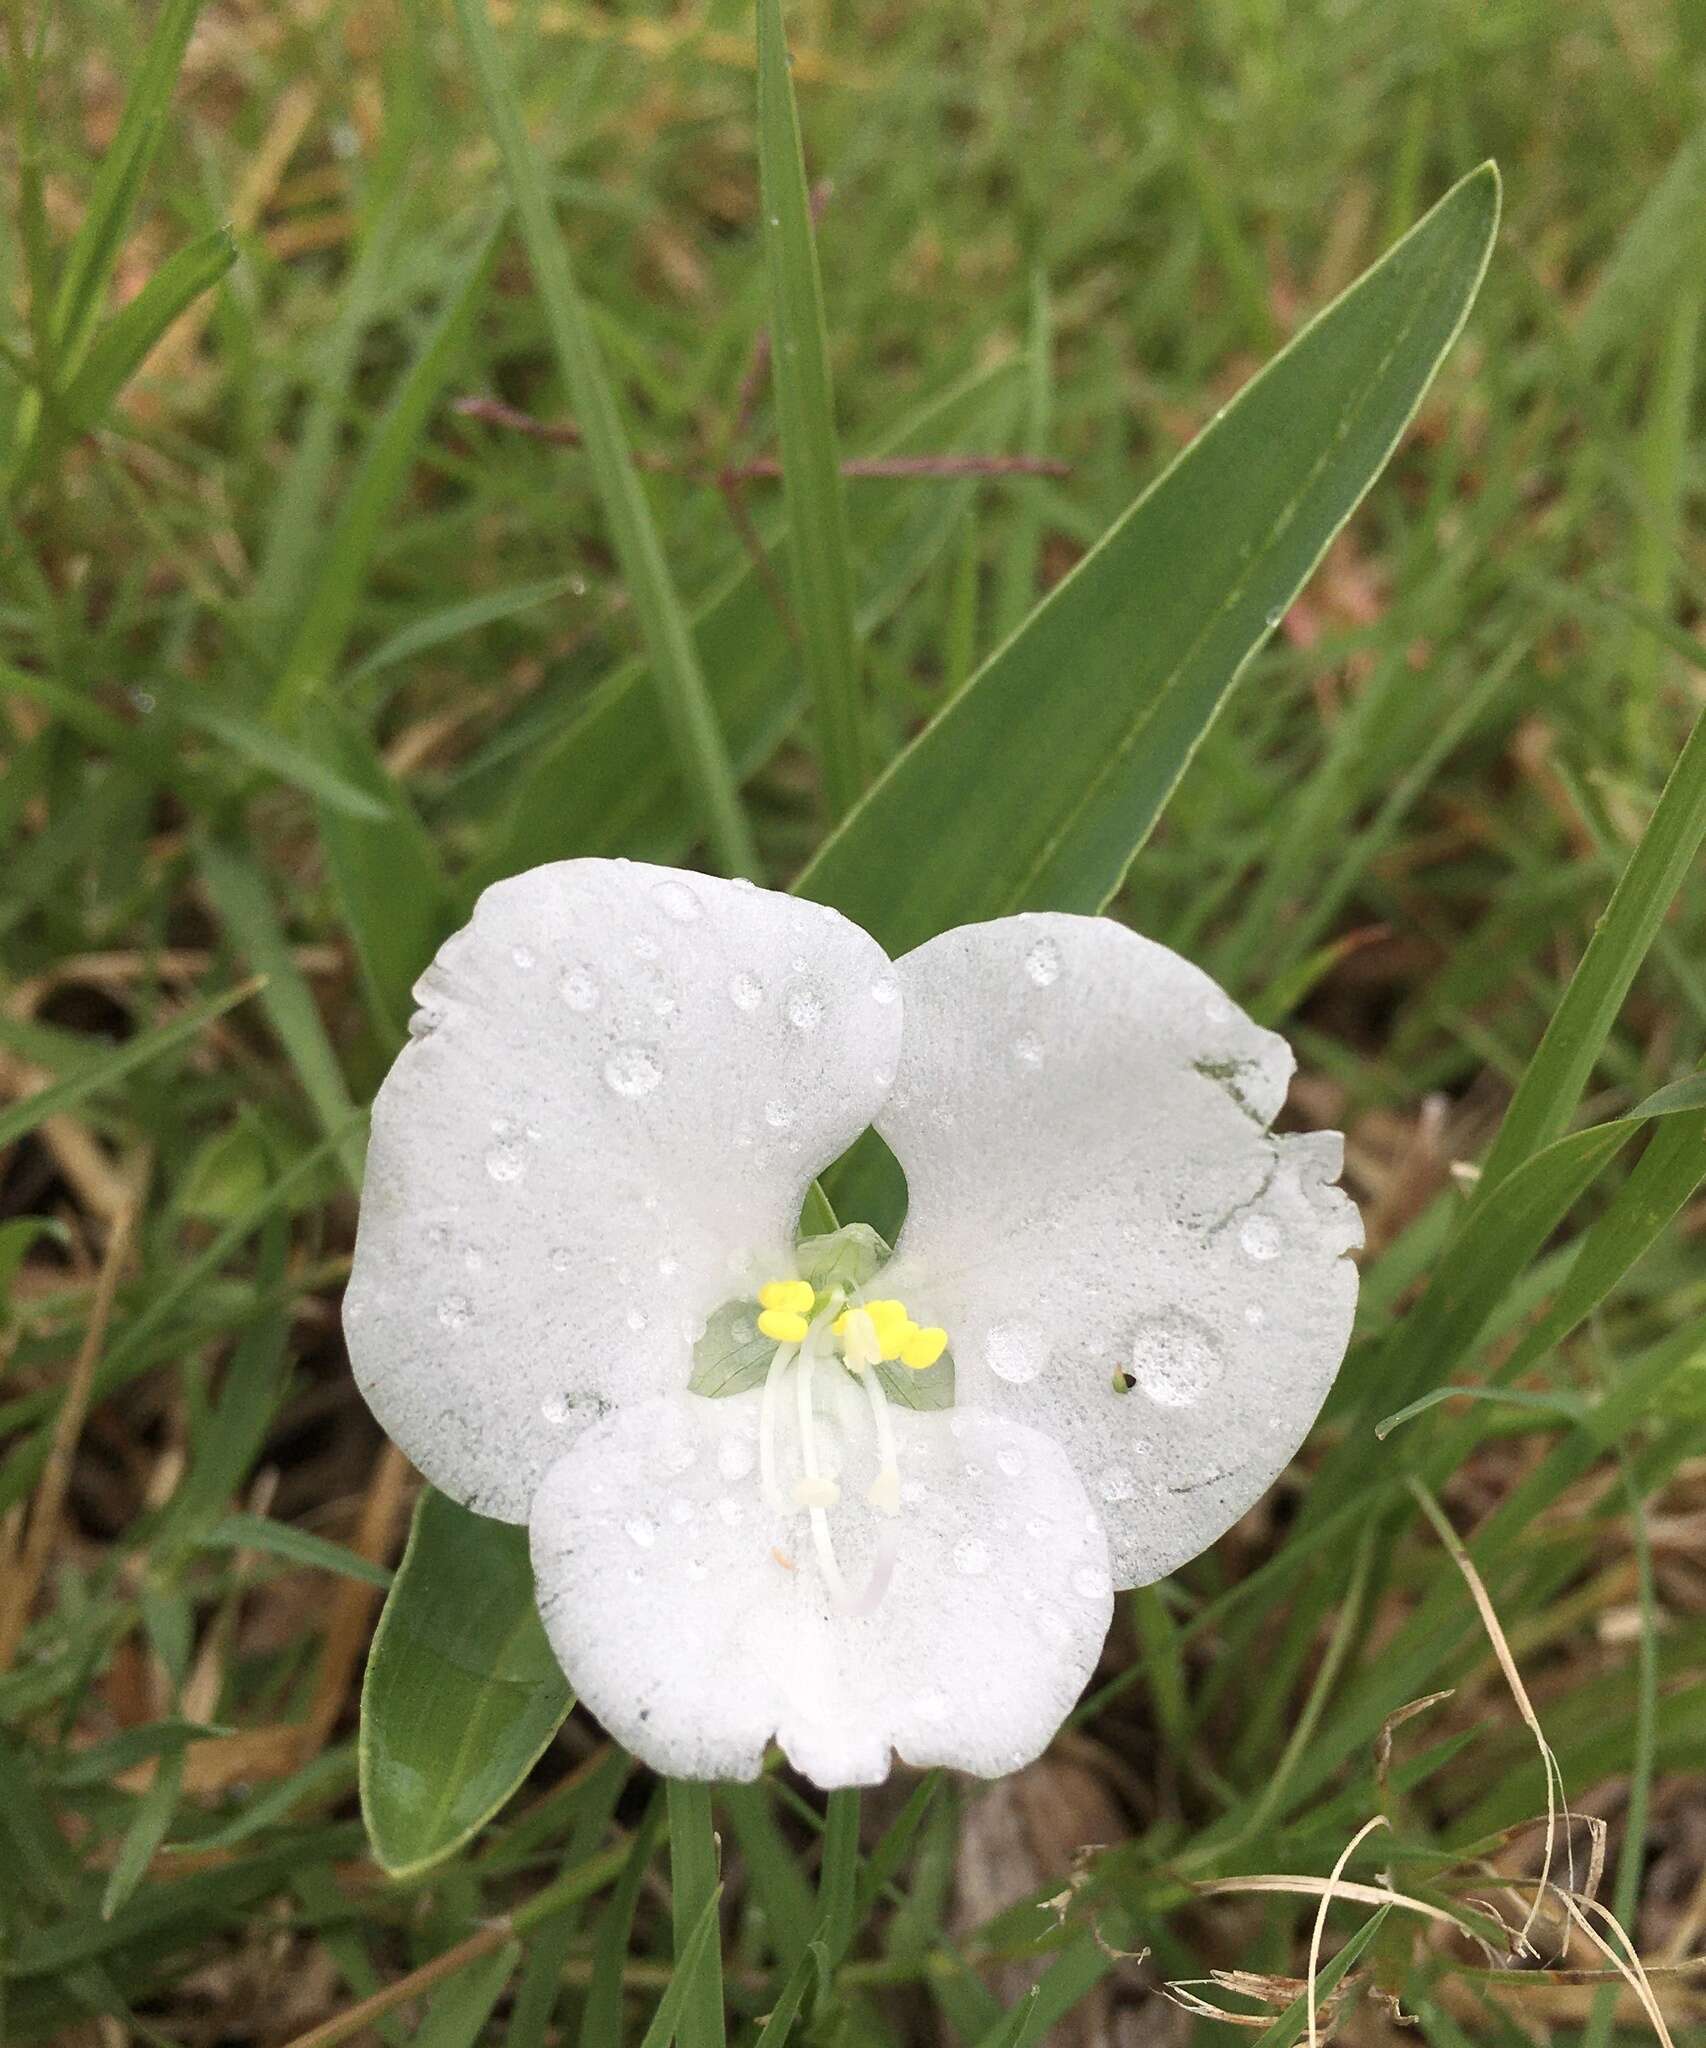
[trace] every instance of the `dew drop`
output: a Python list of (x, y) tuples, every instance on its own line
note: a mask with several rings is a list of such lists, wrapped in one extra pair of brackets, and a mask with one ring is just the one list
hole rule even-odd
[(642, 1309), (634, 1307), (627, 1312), (625, 1319), (626, 1326), (631, 1333), (640, 1334), (648, 1327), (648, 1317)]
[(1232, 1005), (1223, 997), (1217, 994), (1207, 999), (1204, 1004), (1204, 1013), (1207, 1020), (1211, 1025), (1222, 1026), (1231, 1020), (1233, 1013)]
[(636, 959), (647, 962), (656, 960), (660, 953), (660, 948), (656, 940), (644, 933), (634, 937), (630, 942), (630, 950)]
[(443, 1012), (423, 1007), (413, 1013), (408, 1022), (408, 1033), (411, 1039), (424, 1039), (437, 1029), (443, 1020)]
[(755, 1452), (751, 1443), (743, 1437), (729, 1434), (719, 1444), (717, 1454), (718, 1469), (722, 1476), (731, 1482), (736, 1482), (748, 1476), (754, 1468)]
[(512, 1144), (501, 1144), (488, 1153), (485, 1162), (487, 1172), (494, 1182), (507, 1184), (519, 1181), (525, 1175), (526, 1163), (521, 1151)]
[(872, 985), (870, 991), (872, 1000), (882, 1006), (892, 1005), (899, 997), (899, 984), (892, 975), (882, 975)]
[(675, 1276), (680, 1270), (680, 1261), (673, 1254), (663, 1254), (657, 1261), (657, 1270), (660, 1276), (667, 1279)]
[(1219, 1377), (1220, 1361), (1217, 1344), (1207, 1329), (1182, 1316), (1160, 1316), (1140, 1326), (1132, 1344), (1131, 1371), (1139, 1388), (1152, 1401), (1161, 1407), (1186, 1408), (1200, 1399)]
[(1044, 1058), (1044, 1049), (1042, 1041), (1036, 1033), (1026, 1032), (1016, 1037), (1012, 1046), (1014, 1057), (1023, 1065), (1029, 1068), (1039, 1068)]
[(700, 915), (701, 907), (698, 897), (688, 885), (678, 880), (670, 879), (658, 884), (654, 890), (654, 897), (664, 914), (674, 922), (683, 924), (693, 921)]
[(981, 1576), (989, 1569), (990, 1555), (987, 1545), (976, 1537), (965, 1537), (956, 1544), (953, 1555), (956, 1568), (965, 1576)]
[(1114, 1506), (1137, 1498), (1138, 1488), (1135, 1476), (1127, 1467), (1115, 1465), (1104, 1468), (1097, 1481), (1097, 1490), (1104, 1502)]
[(574, 1263), (573, 1253), (566, 1247), (558, 1247), (550, 1253), (549, 1263), (553, 1271), (559, 1274), (566, 1274), (572, 1270)]
[(821, 996), (809, 986), (800, 986), (789, 992), (785, 1007), (786, 1018), (793, 1028), (803, 1033), (815, 1030), (822, 1020), (823, 1004)]
[(1265, 612), (1265, 624), (1269, 630), (1277, 628), (1284, 616), (1284, 607), (1279, 605), (1273, 605)]
[(985, 1354), (987, 1366), (997, 1377), (1014, 1384), (1022, 1384), (1035, 1378), (1047, 1360), (1047, 1341), (1045, 1333), (1034, 1323), (1020, 1321), (996, 1325), (991, 1329), (986, 1340)]
[(674, 999), (666, 995), (659, 995), (653, 998), (651, 1006), (654, 1015), (661, 1019), (669, 1017), (675, 1013), (677, 1005)]
[(1052, 939), (1045, 937), (1038, 940), (1025, 955), (1024, 970), (1031, 982), (1040, 988), (1050, 986), (1058, 979), (1061, 969), (1061, 961), (1058, 947)]
[(996, 1462), (999, 1469), (1004, 1475), (1015, 1478), (1021, 1476), (1026, 1468), (1026, 1461), (1021, 1451), (1011, 1446), (1002, 1446), (996, 1454)]
[(1247, 1306), (1244, 1312), (1246, 1323), (1253, 1328), (1260, 1328), (1266, 1323), (1266, 1312), (1260, 1305), (1252, 1304)]
[(1072, 1585), (1075, 1592), (1085, 1599), (1105, 1598), (1110, 1589), (1110, 1582), (1107, 1572), (1099, 1566), (1087, 1565), (1078, 1568), (1072, 1575)]
[(441, 1300), (437, 1312), (440, 1325), (448, 1331), (458, 1331), (467, 1327), (472, 1318), (472, 1308), (466, 1297), (459, 1294), (450, 1294)]
[(523, 946), (517, 946), (512, 951), (512, 959), (515, 966), (521, 971), (530, 971), (536, 964), (536, 956), (530, 948)]
[(541, 1413), (545, 1422), (554, 1427), (560, 1427), (568, 1421), (571, 1411), (571, 1404), (567, 1397), (562, 1395), (554, 1395), (546, 1399), (541, 1405)]
[(730, 998), (738, 1009), (747, 1012), (755, 1010), (763, 1000), (763, 990), (761, 984), (749, 973), (741, 973), (734, 976), (728, 985)]
[(780, 1131), (788, 1129), (794, 1121), (793, 1111), (787, 1103), (779, 1099), (772, 1099), (766, 1103), (764, 1111), (765, 1121), (770, 1128)]
[(589, 1011), (597, 1004), (599, 992), (596, 983), (585, 971), (573, 970), (563, 975), (558, 985), (560, 997), (570, 1009), (582, 1013)]
[(662, 1068), (655, 1054), (643, 1046), (631, 1044), (617, 1048), (604, 1063), (604, 1078), (612, 1092), (626, 1099), (639, 1099), (657, 1087), (662, 1077)]
[(1271, 1261), (1279, 1256), (1282, 1247), (1280, 1230), (1270, 1217), (1253, 1213), (1243, 1221), (1239, 1235), (1240, 1245), (1247, 1256), (1259, 1262)]
[(643, 1549), (649, 1549), (654, 1545), (656, 1538), (656, 1529), (650, 1521), (643, 1517), (634, 1517), (624, 1524), (625, 1532), (636, 1545)]

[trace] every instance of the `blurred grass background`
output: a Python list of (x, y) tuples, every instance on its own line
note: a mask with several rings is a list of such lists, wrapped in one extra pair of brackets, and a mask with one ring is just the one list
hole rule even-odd
[[(450, 17), (435, 6), (205, 3), (113, 246), (109, 310), (229, 222), (238, 256), (89, 416), (24, 431), (63, 270), (160, 11), (102, 0), (8, 1), (7, 520), (0, 555), (0, 1077), (4, 1603), (0, 1607), (0, 1947), (6, 2038), (196, 2042), (638, 2040), (670, 1970), (669, 1903), (649, 1785), (577, 1714), (508, 1814), (444, 1868), (400, 1883), (368, 1861), (353, 1798), (361, 1659), (413, 1486), (351, 1388), (338, 1329), (364, 1105), (396, 1046), (409, 979), (486, 878), (573, 852), (705, 859), (637, 666), (635, 627), (567, 420), (546, 337)], [(1203, 745), (1120, 905), (1299, 1044), (1298, 1120), (1343, 1127), (1368, 1230), (1366, 1323), (1385, 1329), (1430, 1268), (1455, 1205), (1702, 703), (1699, 335), (1706, 278), (1706, 15), (1690, 4), (1089, 4), (835, 8), (790, 12), (845, 452), (1048, 457), (1014, 473), (849, 481), (864, 669), (880, 751), (889, 755), (1266, 356), (1482, 156), (1503, 165), (1507, 220), (1478, 309), (1404, 447)], [(859, 1935), (814, 2039), (1172, 2043), (1225, 2036), (1155, 1990), (1218, 1968), (1268, 1973), (1214, 1997), (1272, 2021), (1299, 1990), (1313, 1901), (1185, 1885), (1266, 1872), (1325, 1873), (1370, 1811), (1391, 1814), (1410, 1893), (1462, 1902), (1537, 1870), (1543, 1772), (1457, 1567), (1413, 1502), (1388, 1541), (1292, 1546), (1304, 1473), (1175, 1581), (1123, 1601), (1096, 1696), (1039, 1766), (992, 1791), (930, 1780), (867, 1800)], [(767, 880), (796, 873), (825, 826), (770, 558), (778, 535), (747, 8), (493, 3), (588, 298), (739, 768)], [(1577, 1809), (1606, 1820), (1606, 1885), (1680, 2042), (1706, 2008), (1706, 1485), (1705, 1214), (1696, 1204), (1571, 1342), (1530, 1363), (1551, 1407), (1459, 1406), (1430, 1441)], [(1637, 2002), (1553, 1969), (1495, 1971), (1463, 1940), (1395, 1914), (1357, 1960), (1342, 2038), (1402, 2039), (1384, 1989), (1441, 2045), (1652, 2038)], [(821, 1807), (778, 1777), (721, 1802), (730, 2023), (748, 2039), (807, 1936)], [(1593, 1109), (1609, 1115), (1698, 1063), (1706, 1033), (1706, 896), (1692, 877), (1597, 1069)], [(515, 1946), (503, 1920), (562, 1870), (587, 1883)], [(1556, 1248), (1500, 1310), (1494, 1361), (1559, 1274)], [(1385, 1717), (1447, 1687), (1444, 1699), (1376, 1765)]]

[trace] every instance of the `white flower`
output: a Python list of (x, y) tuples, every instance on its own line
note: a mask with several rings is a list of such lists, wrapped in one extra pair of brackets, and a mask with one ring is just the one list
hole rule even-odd
[[(770, 1740), (824, 1787), (879, 1781), (899, 1756), (994, 1776), (1038, 1755), (1076, 1700), (1099, 1655), (1115, 1589), (1154, 1580), (1214, 1541), (1283, 1470), (1322, 1404), (1349, 1337), (1360, 1223), (1335, 1181), (1343, 1150), (1337, 1135), (1270, 1136), (1293, 1064), (1288, 1050), (1178, 956), (1105, 919), (1034, 913), (950, 931), (895, 962), (833, 910), (748, 886), (620, 861), (548, 865), (492, 887), (419, 983), (414, 1035), (378, 1095), (346, 1326), (360, 1387), (386, 1428), (435, 1484), (480, 1513), (529, 1524), (541, 1615), (571, 1681), (612, 1734), (661, 1771), (690, 1778), (751, 1778)], [(795, 1248), (807, 1185), (872, 1123), (905, 1168), (910, 1210), (892, 1264), (820, 1284), (825, 1247)], [(916, 1385), (953, 1382), (954, 1406), (930, 1413), (899, 1405)], [(718, 1399), (687, 1390), (734, 1360), (743, 1390)]]

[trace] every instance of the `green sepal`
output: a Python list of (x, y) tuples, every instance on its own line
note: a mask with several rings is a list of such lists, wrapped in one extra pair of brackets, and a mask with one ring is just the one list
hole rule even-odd
[(821, 1297), (836, 1289), (848, 1295), (867, 1287), (892, 1256), (891, 1248), (875, 1229), (864, 1223), (852, 1223), (828, 1234), (801, 1239), (796, 1248), (796, 1261), (799, 1277), (810, 1283)]
[(924, 1412), (951, 1409), (955, 1404), (955, 1370), (952, 1352), (945, 1351), (935, 1364), (921, 1371), (909, 1368), (896, 1361), (884, 1361), (874, 1368), (884, 1392), (890, 1401), (903, 1408)]
[(742, 1393), (762, 1384), (778, 1347), (756, 1330), (757, 1304), (750, 1299), (735, 1299), (715, 1310), (694, 1347), (694, 1368), (688, 1384), (689, 1391), (710, 1398), (720, 1398)]

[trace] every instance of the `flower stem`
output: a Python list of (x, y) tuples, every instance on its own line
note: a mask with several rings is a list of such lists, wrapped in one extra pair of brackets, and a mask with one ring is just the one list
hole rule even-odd
[(853, 1936), (860, 1825), (860, 1793), (856, 1787), (828, 1793), (819, 1884), (819, 1901), (824, 1937), (833, 1965), (842, 1962)]
[[(673, 1935), (678, 1965), (718, 1881), (718, 1843), (714, 1828), (710, 1787), (705, 1783), (671, 1779), (666, 1783), (671, 1859)], [(677, 2039), (680, 2048), (722, 2048), (725, 2041), (720, 1940), (712, 1940), (704, 1949), (679, 2020)]]

